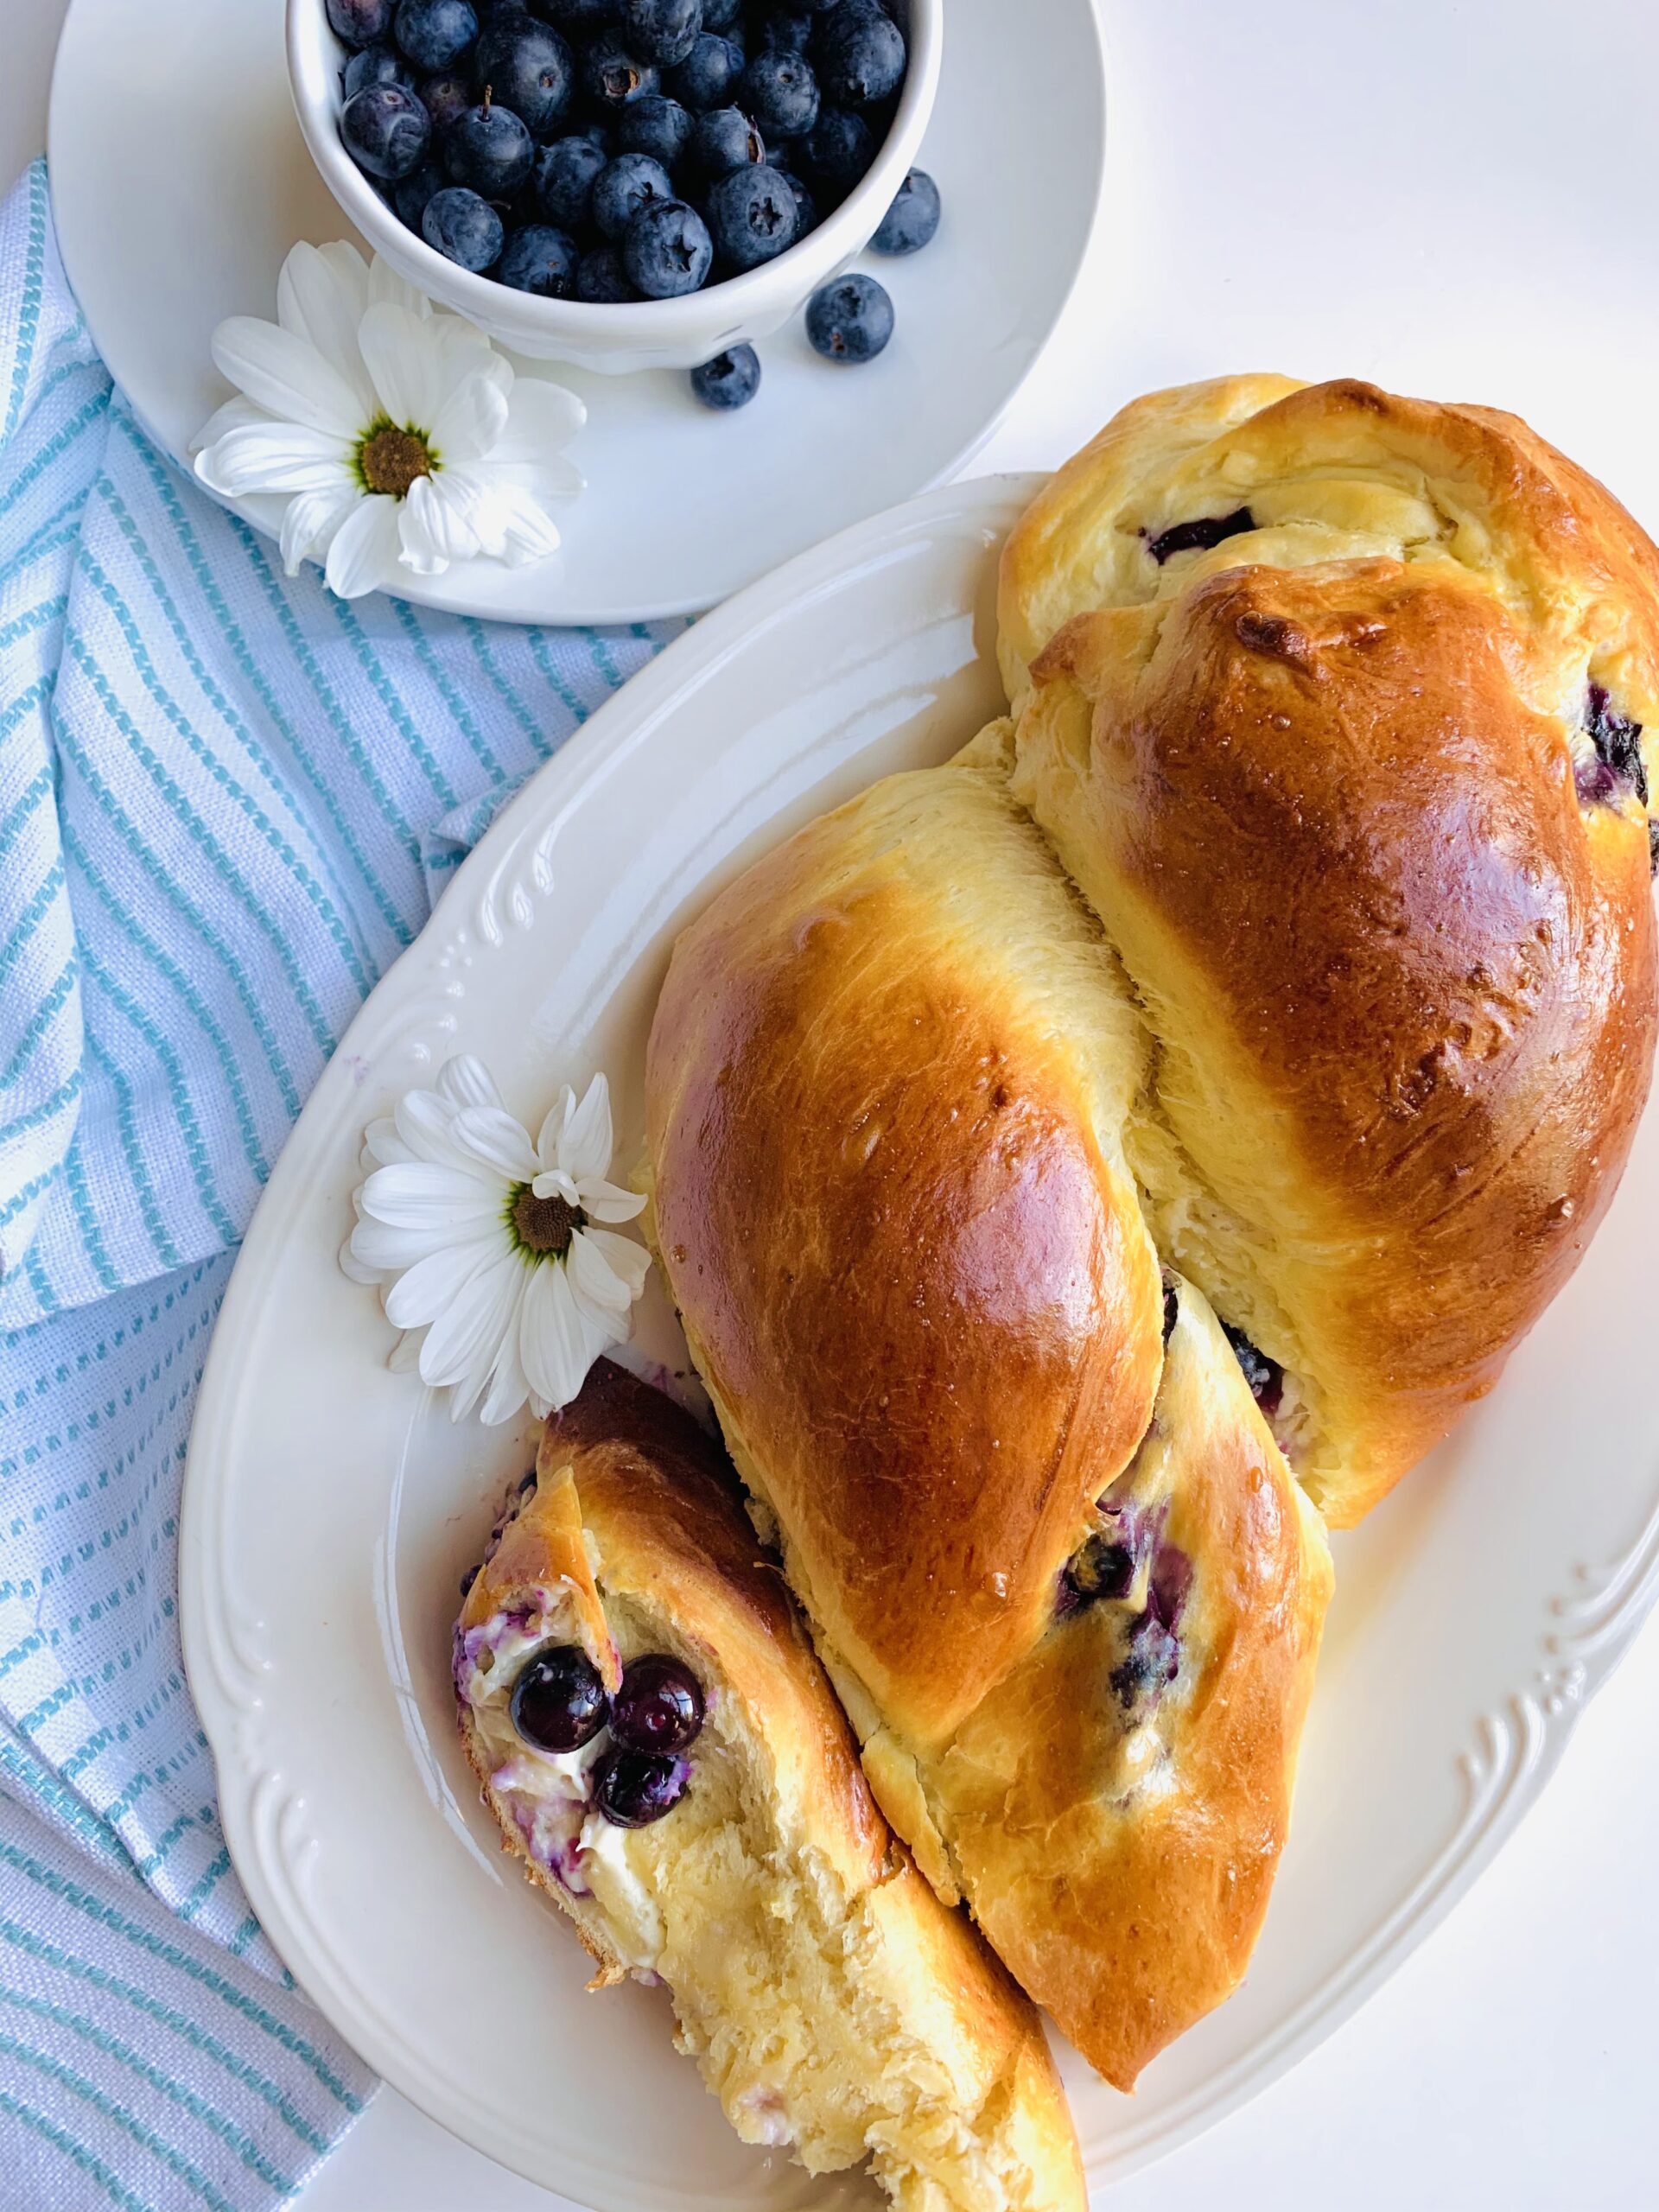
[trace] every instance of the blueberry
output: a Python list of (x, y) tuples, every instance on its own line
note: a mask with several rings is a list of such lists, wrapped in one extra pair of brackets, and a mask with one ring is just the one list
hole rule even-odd
[(642, 94), (624, 107), (618, 123), (617, 139), (620, 151), (648, 155), (671, 170), (685, 153), (694, 126), (694, 117), (677, 101), (659, 92)]
[(575, 283), (575, 296), (588, 303), (622, 303), (638, 299), (639, 296), (623, 269), (620, 255), (614, 245), (606, 245), (584, 255), (578, 267)]
[(796, 200), (798, 207), (797, 239), (817, 226), (818, 213), (815, 199), (808, 188), (799, 177), (789, 170), (779, 168), (779, 172), (789, 185)]
[(621, 0), (620, 14), (622, 36), (631, 50), (662, 67), (684, 60), (702, 29), (703, 13), (702, 0)]
[(491, 200), (508, 198), (528, 176), (534, 156), (534, 143), (523, 121), (511, 111), (490, 102), (465, 111), (446, 134), (442, 152), (451, 178)]
[(703, 0), (702, 15), (702, 27), (705, 31), (723, 33), (738, 22), (742, 11), (742, 0)]
[(342, 95), (347, 99), (366, 86), (391, 82), (415, 90), (415, 79), (405, 60), (390, 45), (379, 44), (361, 48), (349, 56), (341, 74)]
[(426, 79), (419, 87), (419, 94), (431, 118), (435, 136), (440, 137), (474, 103), (474, 96), (469, 79), (455, 73), (445, 73)]
[(649, 298), (677, 297), (696, 290), (705, 282), (714, 257), (709, 228), (696, 211), (679, 200), (654, 200), (643, 207), (630, 224), (621, 245), (622, 264), (631, 283)]
[(876, 154), (875, 140), (864, 119), (840, 107), (821, 105), (817, 123), (799, 141), (798, 166), (801, 173), (823, 201), (837, 205), (867, 172)]
[(575, 62), (570, 48), (559, 32), (524, 16), (498, 18), (480, 37), (474, 65), (475, 82), (490, 89), (493, 100), (518, 116), (535, 138), (546, 139), (554, 133), (571, 101), (575, 87)]
[(499, 282), (512, 288), (543, 297), (566, 297), (572, 292), (580, 257), (575, 244), (567, 232), (551, 226), (534, 223), (521, 226), (509, 236), (495, 273)]
[(1180, 1649), (1179, 1638), (1149, 1610), (1137, 1619), (1130, 1631), (1126, 1656), (1109, 1676), (1110, 1687), (1127, 1712), (1147, 1702), (1175, 1679), (1179, 1668)]
[(1090, 1536), (1068, 1564), (1063, 1578), (1071, 1601), (1069, 1610), (1101, 1599), (1121, 1600), (1128, 1595), (1135, 1580), (1137, 1562), (1134, 1550), (1115, 1535), (1098, 1532)]
[(708, 221), (715, 247), (724, 263), (741, 271), (775, 257), (795, 241), (798, 222), (798, 207), (786, 179), (765, 162), (730, 171), (713, 186), (708, 200)]
[(688, 162), (703, 179), (716, 180), (741, 167), (758, 165), (766, 159), (765, 143), (753, 123), (740, 108), (729, 106), (708, 111), (696, 118), (688, 149)]
[(586, 227), (590, 220), (594, 183), (607, 164), (606, 153), (586, 137), (573, 135), (562, 137), (536, 153), (529, 185), (538, 207), (549, 221), (575, 232)]
[(427, 203), (421, 220), (422, 233), (427, 243), (464, 268), (480, 274), (492, 266), (501, 253), (505, 233), (500, 214), (475, 192), (460, 185), (452, 185), (436, 192)]
[(620, 1744), (636, 1751), (671, 1753), (685, 1750), (696, 1738), (704, 1722), (704, 1700), (696, 1677), (679, 1662), (664, 1655), (650, 1655), (632, 1662), (626, 1668), (612, 1707), (611, 1725), (613, 1738)]
[(633, 217), (649, 202), (672, 200), (675, 196), (671, 179), (661, 163), (643, 154), (626, 154), (607, 164), (601, 171), (592, 191), (592, 219), (602, 236), (613, 242), (620, 241)]
[(926, 171), (911, 169), (870, 242), (876, 251), (891, 255), (910, 254), (925, 247), (936, 234), (940, 217), (940, 197), (936, 185)]
[(574, 125), (571, 135), (585, 137), (609, 158), (613, 152), (619, 149), (615, 144), (615, 132), (605, 124), (593, 121)]
[(424, 159), (431, 137), (430, 119), (416, 94), (397, 83), (365, 86), (343, 105), (340, 126), (342, 141), (359, 168), (376, 178), (391, 183), (409, 175)]
[(1249, 507), (1242, 507), (1220, 517), (1201, 518), (1176, 524), (1147, 538), (1147, 551), (1160, 566), (1174, 555), (1190, 550), (1207, 550), (1232, 536), (1255, 529), (1255, 522)]
[(460, 1595), (464, 1599), (468, 1595), (481, 1570), (480, 1567), (475, 1564), (468, 1567), (460, 1578)]
[(609, 1703), (599, 1673), (579, 1646), (548, 1644), (539, 1647), (520, 1671), (512, 1693), (509, 1709), (512, 1726), (524, 1741), (544, 1751), (557, 1754), (577, 1751), (596, 1736), (609, 1717)]
[(690, 372), (690, 381), (694, 396), (706, 407), (719, 411), (734, 410), (747, 405), (759, 389), (761, 372), (760, 359), (752, 346), (740, 345), (719, 354)]
[(773, 138), (794, 137), (810, 129), (817, 116), (820, 102), (817, 82), (810, 66), (802, 56), (784, 51), (760, 54), (747, 63), (741, 81), (741, 95), (761, 130)]
[(761, 48), (763, 53), (786, 53), (805, 55), (813, 29), (813, 17), (804, 9), (779, 9), (765, 18), (761, 27)]
[(1613, 710), (1609, 692), (1603, 685), (1592, 682), (1588, 689), (1583, 722), (1599, 760), (1618, 782), (1628, 785), (1644, 805), (1648, 798), (1648, 785), (1640, 741), (1643, 725)]
[(606, 27), (613, 12), (613, 0), (532, 0), (533, 11), (568, 35), (588, 36)]
[(384, 41), (390, 33), (393, 10), (392, 0), (326, 0), (327, 18), (337, 36), (352, 47), (361, 47)]
[(728, 37), (706, 31), (699, 35), (686, 59), (669, 70), (664, 80), (664, 88), (689, 109), (702, 111), (720, 106), (730, 99), (745, 65), (741, 49)]
[(889, 296), (881, 285), (868, 276), (854, 273), (835, 280), (815, 293), (808, 302), (805, 321), (808, 338), (816, 351), (827, 359), (848, 365), (860, 364), (874, 359), (886, 347), (893, 328), (893, 311)]
[(1649, 853), (1650, 876), (1659, 879), (1659, 817), (1650, 817), (1648, 823), (1648, 833)]
[(1280, 1364), (1264, 1355), (1242, 1331), (1223, 1322), (1223, 1331), (1237, 1359), (1253, 1395), (1262, 1413), (1269, 1418), (1279, 1410), (1283, 1389), (1283, 1370)]
[(1167, 1348), (1178, 1319), (1179, 1309), (1179, 1287), (1174, 1281), (1166, 1277), (1164, 1283), (1161, 1332), (1163, 1344)]
[(814, 48), (819, 78), (826, 98), (846, 105), (867, 105), (884, 99), (903, 82), (906, 63), (905, 38), (892, 20), (878, 10), (842, 7), (836, 8), (818, 34)]
[(469, 0), (399, 0), (395, 19), (395, 38), (404, 54), (423, 73), (435, 73), (451, 69), (469, 54), (479, 35), (479, 19)]
[(684, 1796), (690, 1775), (688, 1762), (677, 1758), (623, 1751), (612, 1754), (601, 1766), (595, 1794), (601, 1813), (613, 1824), (630, 1829), (647, 1825), (663, 1817)]
[(588, 98), (603, 111), (614, 112), (634, 99), (659, 89), (658, 72), (654, 65), (630, 53), (620, 40), (613, 36), (599, 39), (588, 49), (582, 64), (582, 81)]
[(446, 179), (439, 164), (429, 159), (405, 178), (391, 187), (391, 203), (400, 220), (411, 230), (420, 230), (424, 211), (431, 198), (446, 185)]

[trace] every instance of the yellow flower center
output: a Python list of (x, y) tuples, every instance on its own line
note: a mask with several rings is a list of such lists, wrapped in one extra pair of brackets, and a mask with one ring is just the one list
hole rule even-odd
[(585, 1214), (557, 1195), (538, 1198), (529, 1183), (518, 1185), (510, 1205), (510, 1220), (518, 1250), (534, 1262), (547, 1257), (563, 1258), (575, 1230), (585, 1224)]
[(432, 474), (431, 454), (424, 439), (416, 433), (387, 423), (372, 428), (360, 442), (357, 461), (369, 492), (403, 499), (417, 479)]

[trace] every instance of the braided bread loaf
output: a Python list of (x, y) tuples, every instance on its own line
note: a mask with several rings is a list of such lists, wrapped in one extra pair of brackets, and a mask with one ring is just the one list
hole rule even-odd
[(894, 777), (804, 830), (727, 889), (679, 939), (658, 1006), (646, 1070), (654, 1236), (700, 1372), (854, 1725), (875, 1796), (943, 1897), (963, 1895), (1010, 1969), (1108, 2078), (1128, 2088), (1144, 2062), (1237, 1983), (1260, 1925), (1279, 1853), (1332, 1573), (1321, 1518), (1355, 1520), (1479, 1393), (1563, 1278), (1617, 1179), (1648, 1084), (1656, 1021), (1643, 737), (1659, 697), (1659, 556), (1605, 493), (1509, 418), (1256, 378), (1154, 397), (1127, 410), (1039, 497), (1002, 556), (1000, 645), (1014, 712), (945, 767)]

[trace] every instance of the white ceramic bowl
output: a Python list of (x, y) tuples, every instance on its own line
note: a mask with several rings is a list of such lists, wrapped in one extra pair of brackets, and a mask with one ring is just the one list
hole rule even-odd
[(944, 0), (894, 0), (893, 13), (907, 32), (910, 64), (893, 124), (869, 171), (842, 204), (804, 238), (768, 264), (679, 299), (600, 305), (537, 297), (460, 269), (401, 222), (346, 153), (340, 136), (340, 73), (347, 52), (327, 22), (323, 0), (287, 0), (286, 42), (290, 86), (302, 133), (321, 175), (358, 232), (395, 268), (431, 298), (469, 318), (501, 345), (530, 357), (569, 361), (605, 374), (694, 366), (734, 345), (771, 334), (868, 242), (915, 158), (935, 99), (941, 62)]

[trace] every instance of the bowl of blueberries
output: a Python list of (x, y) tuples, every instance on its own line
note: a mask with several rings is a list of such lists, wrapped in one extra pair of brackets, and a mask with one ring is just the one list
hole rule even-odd
[(690, 368), (697, 396), (718, 409), (744, 404), (759, 380), (753, 346), (808, 303), (807, 336), (828, 359), (855, 363), (879, 353), (893, 325), (890, 297), (873, 278), (839, 273), (867, 244), (903, 253), (927, 242), (939, 218), (932, 180), (912, 166), (938, 85), (944, 0), (288, 0), (287, 49), (294, 102), (308, 146), (330, 189), (362, 237), (416, 288), (519, 353), (616, 373), (661, 367)]

